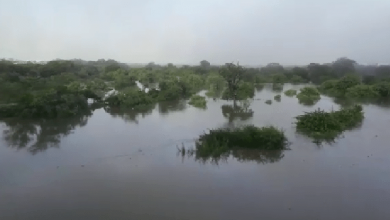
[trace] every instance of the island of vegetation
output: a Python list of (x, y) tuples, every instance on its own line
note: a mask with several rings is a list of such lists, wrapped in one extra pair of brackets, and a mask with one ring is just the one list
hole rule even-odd
[(293, 89), (290, 89), (286, 91), (283, 93), (287, 96), (292, 97), (296, 95), (297, 93), (297, 91)]
[(321, 99), (319, 91), (314, 87), (305, 87), (301, 89), (300, 88), (300, 92), (297, 96), (298, 99), (300, 103), (307, 105), (313, 105), (319, 101)]
[(202, 108), (206, 108), (206, 104), (207, 104), (205, 97), (199, 95), (196, 95), (192, 96), (189, 102), (189, 104), (194, 106), (195, 107)]
[(283, 150), (287, 149), (288, 141), (283, 131), (271, 126), (258, 128), (252, 125), (247, 125), (247, 126), (232, 128), (222, 128), (211, 130), (209, 132), (202, 135), (197, 139), (195, 153), (196, 157), (205, 159), (210, 158), (227, 157), (233, 150), (240, 149), (248, 149), (265, 150), (269, 151), (272, 150)]
[(337, 111), (327, 112), (319, 109), (313, 112), (308, 112), (302, 115), (296, 116), (296, 127), (297, 131), (302, 133), (319, 141), (324, 140), (326, 141), (333, 140), (337, 137), (344, 131), (352, 128), (356, 126), (363, 121), (364, 115), (361, 105), (356, 105), (350, 108), (345, 108)]

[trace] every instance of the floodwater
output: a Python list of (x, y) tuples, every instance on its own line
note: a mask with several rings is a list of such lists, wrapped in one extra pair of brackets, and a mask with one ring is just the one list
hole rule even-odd
[[(209, 99), (206, 110), (194, 108), (184, 101), (158, 104), (154, 108), (141, 112), (124, 112), (113, 110), (96, 109), (92, 115), (60, 120), (34, 121), (8, 121), (0, 123), (0, 220), (12, 219), (45, 220), (155, 219), (172, 220), (177, 219), (200, 220), (216, 219), (231, 220), (243, 219), (343, 220), (390, 219), (390, 108), (373, 105), (364, 105), (365, 117), (362, 125), (355, 129), (344, 133), (335, 143), (318, 145), (308, 138), (295, 132), (294, 116), (320, 107), (327, 110), (340, 108), (330, 98), (324, 97), (314, 106), (301, 106), (295, 97), (286, 97), (283, 93), (281, 102), (273, 101), (272, 106), (263, 103), (277, 94), (268, 87), (257, 93), (253, 101), (237, 114), (231, 102)], [(254, 156), (250, 153), (243, 152), (222, 161), (201, 161), (178, 154), (177, 146), (194, 147), (194, 139), (208, 129), (243, 124), (253, 124), (258, 126), (273, 125), (284, 129), (291, 143), (290, 150)], [(299, 86), (285, 85), (285, 89)]]

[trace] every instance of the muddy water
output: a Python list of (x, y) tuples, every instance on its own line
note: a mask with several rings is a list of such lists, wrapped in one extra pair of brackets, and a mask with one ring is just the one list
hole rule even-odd
[[(126, 112), (98, 109), (92, 115), (63, 120), (39, 121), (8, 121), (0, 123), (0, 219), (30, 219), (34, 220), (73, 219), (93, 220), (106, 219), (262, 219), (334, 219), (363, 219), (390, 219), (390, 109), (373, 105), (364, 105), (365, 119), (360, 127), (344, 133), (344, 137), (331, 144), (315, 145), (310, 139), (295, 133), (293, 116), (321, 107), (328, 110), (340, 108), (330, 98), (324, 97), (315, 106), (301, 106), (296, 99), (282, 95), (282, 101), (268, 105), (263, 102), (272, 98), (276, 93), (267, 87), (257, 93), (255, 98), (244, 113), (235, 114), (231, 112), (232, 103), (209, 99), (206, 111), (189, 106), (184, 102), (163, 103), (143, 112)], [(239, 159), (232, 157), (224, 161), (202, 163), (191, 157), (177, 155), (177, 146), (193, 147), (193, 139), (209, 128), (242, 125), (240, 124), (273, 125), (283, 128), (292, 143), (288, 151), (254, 157), (247, 153), (241, 154)]]

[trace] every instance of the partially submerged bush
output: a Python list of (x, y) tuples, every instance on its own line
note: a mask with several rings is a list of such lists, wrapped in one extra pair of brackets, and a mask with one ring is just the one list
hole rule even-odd
[(4, 105), (0, 110), (0, 117), (6, 118), (9, 117), (37, 118), (47, 118), (66, 117), (75, 115), (89, 110), (86, 94), (88, 94), (83, 91), (77, 92), (71, 91), (66, 87), (59, 87), (56, 89), (51, 89), (34, 93), (27, 93), (20, 98), (17, 103), (10, 105)]
[[(237, 91), (236, 100), (244, 100), (248, 98), (253, 98), (254, 96), (254, 89), (255, 89), (253, 84), (245, 82), (241, 83), (240, 83), (238, 88)], [(231, 91), (227, 89), (226, 88), (222, 95), (222, 99), (227, 100), (234, 100), (234, 94), (231, 94)]]
[(266, 100), (265, 103), (269, 105), (273, 104), (272, 103), (272, 100)]
[(283, 84), (279, 83), (273, 83), (272, 88), (274, 91), (282, 91), (283, 89)]
[(288, 90), (283, 93), (287, 96), (291, 97), (297, 94), (297, 90), (291, 89)]
[(130, 108), (139, 109), (146, 108), (150, 105), (154, 104), (155, 102), (151, 95), (154, 95), (154, 93), (146, 93), (143, 91), (136, 89), (128, 89), (122, 92), (119, 92), (110, 96), (105, 100), (109, 106), (116, 107)]
[(280, 95), (275, 95), (274, 98), (274, 100), (280, 102), (281, 100), (281, 95), (279, 94)]
[(362, 121), (364, 117), (362, 110), (362, 106), (356, 105), (351, 108), (346, 108), (338, 111), (326, 112), (319, 109), (313, 112), (307, 112), (304, 114), (296, 117), (297, 120), (296, 125), (297, 131), (301, 132), (317, 140), (328, 140), (333, 139), (340, 135), (343, 131), (354, 127)]
[(312, 105), (319, 101), (320, 99), (320, 94), (316, 88), (312, 87), (305, 87), (301, 89), (299, 94), (297, 95), (297, 99), (298, 97), (300, 103), (308, 105)]
[(207, 134), (206, 133), (200, 136), (196, 143), (196, 155), (201, 158), (214, 157), (219, 157), (223, 155), (230, 154), (232, 149), (247, 149), (270, 150), (285, 150), (288, 142), (284, 132), (272, 126), (259, 128), (252, 125), (247, 125), (247, 126), (236, 128), (223, 128), (212, 130)]
[(205, 97), (198, 95), (194, 95), (193, 97), (192, 95), (190, 102), (189, 100), (189, 104), (199, 108), (205, 108), (206, 106), (207, 101), (206, 101)]
[(353, 87), (352, 87), (347, 90), (346, 95), (348, 98), (361, 99), (366, 99), (377, 98), (380, 96), (378, 92), (375, 90), (373, 86), (367, 85), (357, 85)]

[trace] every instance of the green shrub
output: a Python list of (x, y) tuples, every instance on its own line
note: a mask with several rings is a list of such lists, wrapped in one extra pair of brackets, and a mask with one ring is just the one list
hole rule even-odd
[(265, 103), (269, 105), (273, 104), (272, 103), (272, 100), (266, 100)]
[(287, 96), (291, 97), (297, 94), (297, 90), (291, 89), (288, 90), (283, 93)]
[(320, 99), (320, 94), (316, 88), (312, 87), (305, 87), (301, 89), (300, 88), (300, 93), (297, 95), (297, 99), (298, 97), (300, 103), (308, 105), (312, 105), (319, 101)]
[(335, 88), (335, 87), (338, 82), (338, 80), (334, 80), (334, 79), (332, 80), (328, 80), (322, 83), (318, 88), (321, 93), (331, 96), (336, 96), (337, 92)]
[(304, 83), (307, 81), (300, 76), (296, 75), (295, 75), (293, 76), (292, 76), (290, 80), (291, 82), (291, 83), (295, 84)]
[(358, 76), (352, 75), (348, 75), (343, 77), (335, 84), (334, 88), (337, 96), (344, 96), (349, 88), (351, 88), (357, 85), (361, 84), (360, 79)]
[(274, 100), (280, 102), (281, 100), (281, 95), (279, 94), (280, 95), (275, 95), (274, 98)]
[(206, 108), (206, 102), (207, 104), (205, 97), (197, 95), (193, 95), (195, 96), (192, 96), (190, 102), (189, 100), (189, 104), (199, 108)]
[(154, 99), (150, 96), (154, 93), (145, 93), (145, 92), (138, 89), (126, 89), (125, 91), (119, 92), (116, 94), (112, 95), (105, 100), (108, 104), (109, 106), (113, 106), (127, 108), (141, 109), (149, 106), (155, 103), (155, 99)]
[(64, 117), (73, 116), (89, 109), (88, 105), (87, 98), (82, 92), (76, 92), (70, 91), (67, 87), (63, 86), (55, 89), (51, 89), (38, 92), (34, 93), (27, 93), (18, 100), (16, 104), (3, 106), (0, 111), (0, 117), (12, 117), (35, 118), (49, 118)]
[(313, 112), (307, 112), (304, 114), (296, 117), (297, 120), (296, 125), (297, 131), (301, 132), (317, 140), (328, 140), (333, 139), (340, 135), (344, 130), (352, 128), (361, 122), (364, 118), (361, 105), (356, 105), (351, 108), (346, 108), (338, 111), (326, 112), (319, 109)]
[(380, 96), (378, 92), (374, 89), (374, 86), (366, 85), (357, 85), (353, 87), (352, 87), (347, 90), (346, 95), (349, 98), (360, 99), (364, 99), (377, 98)]
[(286, 149), (288, 142), (284, 132), (272, 126), (259, 128), (252, 125), (236, 128), (223, 128), (212, 130), (207, 134), (206, 133), (200, 136), (196, 143), (196, 155), (201, 158), (214, 157), (218, 157), (225, 154), (230, 154), (230, 150), (240, 148), (247, 149), (270, 150), (281, 150)]
[(272, 88), (274, 91), (283, 91), (283, 84), (279, 83), (273, 83)]
[(373, 85), (373, 88), (381, 97), (386, 98), (390, 97), (390, 82), (387, 82), (383, 81)]
[[(242, 82), (241, 84), (240, 82), (238, 89), (237, 88), (237, 93), (236, 100), (243, 100), (254, 97), (254, 86), (252, 83)], [(226, 89), (225, 89), (222, 95), (222, 99), (227, 100), (233, 100), (234, 98), (234, 94), (230, 94), (230, 90)]]

